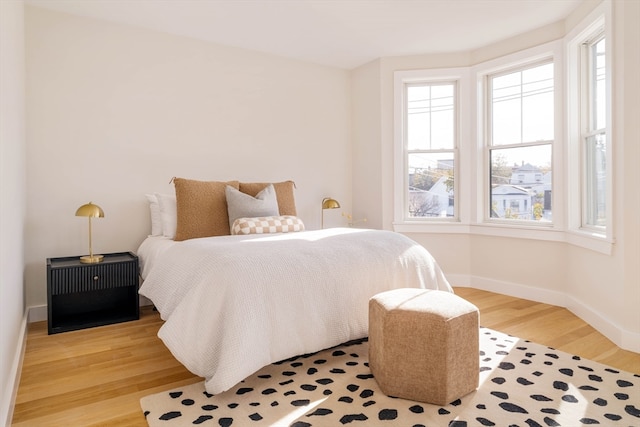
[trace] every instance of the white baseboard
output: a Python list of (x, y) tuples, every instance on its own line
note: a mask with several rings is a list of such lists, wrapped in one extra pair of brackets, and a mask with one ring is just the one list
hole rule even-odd
[(566, 307), (566, 295), (560, 292), (518, 284), (516, 283), (498, 280), (483, 277), (466, 275), (447, 275), (447, 278), (453, 286), (474, 288), (510, 296), (563, 307)]
[(634, 333), (630, 331), (623, 330), (622, 334), (621, 343), (620, 347), (626, 350), (632, 351), (633, 352), (640, 353), (640, 333)]
[(572, 312), (595, 328), (597, 330), (623, 349), (635, 352), (640, 353), (640, 334), (625, 330), (605, 316), (600, 313), (577, 298), (572, 296), (568, 296), (568, 301), (567, 308)]
[(566, 294), (552, 290), (524, 285), (511, 282), (503, 281), (482, 277), (473, 276), (471, 279), (472, 286), (476, 288), (529, 300), (562, 307), (566, 307)]
[(471, 287), (470, 280), (470, 276), (468, 275), (451, 274), (447, 274), (446, 277), (450, 284), (454, 287)]
[(590, 325), (622, 349), (640, 353), (640, 334), (625, 330), (605, 316), (587, 305), (582, 301), (575, 297), (566, 293), (509, 282), (469, 275), (447, 275), (448, 279), (453, 286), (474, 288), (534, 301), (549, 304), (566, 308)]
[[(26, 346), (27, 336), (28, 310), (26, 310), (24, 314), (20, 327), (18, 341), (8, 378), (9, 382), (6, 389), (9, 395), (4, 397), (0, 403), (0, 423), (4, 421), (1, 425), (10, 426), (12, 421), (15, 403), (21, 376), (23, 360)], [(13, 379), (13, 383), (11, 383), (11, 379)]]
[(32, 323), (42, 321), (47, 321), (47, 305), (41, 305), (39, 306), (31, 306), (27, 308), (28, 316), (28, 323)]

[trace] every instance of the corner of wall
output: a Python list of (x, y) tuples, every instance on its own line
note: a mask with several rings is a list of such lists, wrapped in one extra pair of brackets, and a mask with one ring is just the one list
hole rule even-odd
[(9, 373), (9, 377), (4, 391), (0, 409), (0, 423), (6, 426), (10, 426), (12, 421), (15, 403), (20, 382), (23, 361), (27, 339), (27, 333), (28, 313), (26, 310), (20, 326), (19, 339)]

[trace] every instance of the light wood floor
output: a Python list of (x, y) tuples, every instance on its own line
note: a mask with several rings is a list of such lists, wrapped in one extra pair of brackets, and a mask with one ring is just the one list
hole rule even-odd
[[(162, 323), (157, 313), (145, 306), (138, 321), (47, 336), (46, 322), (33, 323), (29, 328), (26, 350), (12, 426), (62, 426), (66, 427), (113, 426), (147, 426), (138, 403), (141, 397), (175, 387), (201, 381), (177, 362), (156, 335)], [(468, 288), (456, 288), (456, 293), (475, 304), (480, 310), (481, 325), (635, 373), (640, 373), (640, 354), (621, 350), (591, 327), (565, 309), (553, 306)]]

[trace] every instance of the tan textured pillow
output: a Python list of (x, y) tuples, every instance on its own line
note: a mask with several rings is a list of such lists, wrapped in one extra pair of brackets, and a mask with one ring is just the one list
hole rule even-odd
[[(276, 194), (279, 211), (279, 215), (287, 215), (296, 216), (297, 214), (294, 193), (295, 183), (292, 181), (285, 181), (278, 183), (273, 183)], [(270, 183), (245, 183), (239, 182), (239, 190), (254, 197)]]
[(179, 241), (196, 238), (225, 235), (230, 235), (230, 230), (225, 191), (227, 185), (239, 189), (239, 181), (222, 182), (212, 181), (200, 181), (181, 178), (174, 178), (177, 206), (177, 226), (174, 240)]

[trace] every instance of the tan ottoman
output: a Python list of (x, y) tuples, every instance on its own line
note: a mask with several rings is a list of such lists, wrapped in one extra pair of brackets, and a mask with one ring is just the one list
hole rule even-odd
[(388, 291), (376, 295), (369, 300), (369, 362), (371, 371), (381, 389), (386, 395), (440, 405), (445, 405), (475, 390), (479, 382), (479, 312), (474, 305), (452, 293), (443, 291), (408, 288)]

